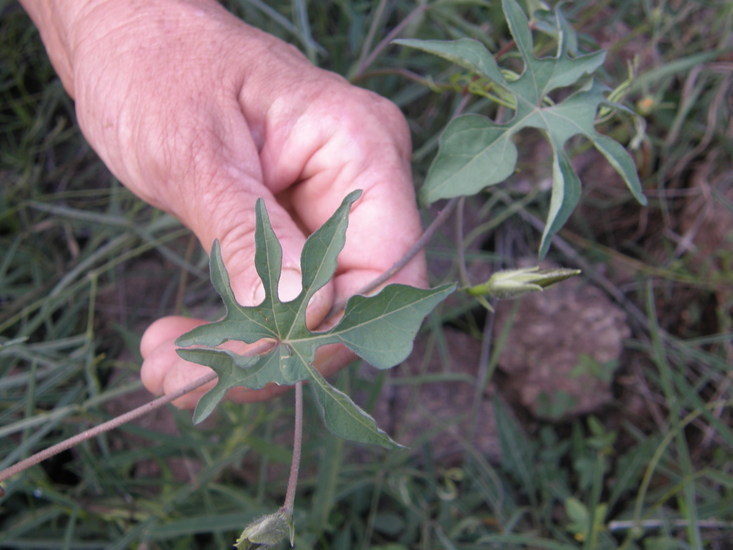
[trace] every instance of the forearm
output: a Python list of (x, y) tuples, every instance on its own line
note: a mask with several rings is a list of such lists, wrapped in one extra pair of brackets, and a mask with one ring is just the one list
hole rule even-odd
[(95, 33), (102, 32), (100, 21), (105, 21), (111, 27), (125, 25), (145, 17), (145, 11), (152, 9), (175, 10), (184, 5), (220, 9), (216, 0), (156, 0), (155, 2), (130, 0), (20, 0), (21, 4), (39, 30), (41, 37), (50, 59), (66, 90), (71, 96), (75, 97), (74, 67), (77, 50), (81, 41)]
[(73, 20), (77, 17), (78, 11), (88, 2), (80, 2), (45, 0), (20, 0), (20, 2), (40, 32), (42, 40), (52, 63), (57, 73), (61, 79), (67, 91), (73, 96), (73, 77), (70, 32)]

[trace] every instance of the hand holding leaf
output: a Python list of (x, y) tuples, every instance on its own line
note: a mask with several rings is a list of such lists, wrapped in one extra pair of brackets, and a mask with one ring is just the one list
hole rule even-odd
[[(394, 367), (410, 354), (414, 338), (424, 317), (455, 288), (453, 284), (425, 290), (403, 285), (390, 285), (372, 297), (354, 296), (348, 301), (342, 318), (337, 325), (323, 332), (312, 332), (307, 328), (305, 318), (308, 303), (315, 293), (329, 281), (337, 268), (337, 257), (344, 245), (349, 207), (359, 198), (359, 191), (346, 197), (334, 215), (306, 240), (301, 259), (302, 291), (294, 300), (281, 302), (277, 293), (282, 257), (280, 245), (271, 227), (262, 200), (257, 203), (255, 266), (265, 289), (265, 298), (259, 306), (244, 307), (235, 300), (217, 242), (211, 251), (211, 279), (227, 310), (225, 317), (217, 322), (196, 328), (178, 339), (178, 345), (188, 348), (177, 351), (185, 359), (211, 367), (220, 376), (217, 385), (201, 399), (193, 416), (198, 423), (208, 416), (230, 388), (236, 386), (259, 389), (270, 383), (291, 385), (304, 380), (309, 381), (321, 406), (326, 426), (334, 433), (347, 439), (391, 447), (398, 445), (375, 425), (374, 420), (342, 392), (330, 385), (313, 364), (317, 348), (330, 344), (343, 344), (375, 367), (383, 369)], [(272, 342), (273, 346), (259, 356), (244, 356), (216, 347), (227, 341), (236, 340), (251, 343), (264, 339)]]

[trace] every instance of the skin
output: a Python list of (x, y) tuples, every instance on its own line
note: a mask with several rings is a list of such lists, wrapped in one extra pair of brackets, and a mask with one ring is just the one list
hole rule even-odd
[[(177, 217), (193, 231), (207, 251), (218, 238), (237, 300), (244, 305), (258, 305), (264, 294), (254, 267), (254, 203), (263, 197), (275, 232), (283, 245), (283, 271), (279, 291), (282, 300), (294, 297), (300, 290), (299, 256), (305, 239), (335, 211), (345, 195), (356, 188), (365, 191), (351, 211), (346, 242), (334, 280), (314, 297), (308, 309), (308, 325), (318, 328), (334, 302), (342, 302), (397, 261), (421, 233), (410, 171), (410, 135), (404, 118), (392, 103), (313, 65), (293, 47), (242, 22), (211, 0), (22, 0), (23, 5), (40, 30), (46, 49), (68, 93), (74, 98), (79, 124), (87, 140), (119, 180), (143, 200)], [(180, 317), (166, 317), (153, 323), (142, 336), (142, 381), (153, 394), (169, 393), (207, 372), (208, 368), (183, 361), (175, 352), (175, 338), (205, 321)], [(327, 375), (338, 370), (353, 358), (346, 348), (331, 345), (318, 352), (316, 366)], [(426, 278), (423, 258), (416, 258), (391, 281), (424, 287)], [(228, 397), (239, 402), (265, 400), (282, 389), (268, 387), (261, 390), (234, 389)], [(193, 408), (206, 387), (178, 399), (176, 406)]]

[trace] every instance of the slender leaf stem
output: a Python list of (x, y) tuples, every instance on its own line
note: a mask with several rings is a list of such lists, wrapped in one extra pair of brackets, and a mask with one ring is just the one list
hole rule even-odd
[(151, 412), (200, 387), (216, 379), (217, 374), (213, 371), (182, 387), (174, 392), (157, 398), (121, 415), (60, 442), (29, 457), (0, 472), (0, 483), (28, 468), (77, 445)]
[(302, 441), (303, 415), (303, 381), (295, 383), (295, 409), (294, 426), (293, 449), (290, 471), (283, 510), (292, 516), (299, 474), (299, 470), (301, 457)]

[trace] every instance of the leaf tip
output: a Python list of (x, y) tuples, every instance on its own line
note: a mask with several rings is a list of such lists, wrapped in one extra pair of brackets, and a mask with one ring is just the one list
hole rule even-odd
[(348, 204), (350, 205), (357, 201), (362, 195), (364, 190), (360, 189), (355, 189), (357, 190), (352, 191), (344, 198), (343, 202)]
[(220, 242), (218, 238), (215, 238), (212, 244), (210, 253), (213, 255), (214, 253), (219, 254), (220, 254), (221, 249)]
[(397, 451), (398, 450), (409, 450), (410, 448), (409, 446), (401, 444), (390, 437), (389, 440), (389, 446), (384, 447), (388, 449)]
[(200, 413), (199, 412), (198, 407), (194, 412), (193, 416), (192, 417), (192, 421), (193, 425), (198, 425), (204, 421), (209, 416), (211, 411), (208, 411)]
[[(175, 340), (174, 345), (178, 348), (184, 348), (188, 347), (192, 345), (188, 338), (188, 333), (184, 333)], [(176, 349), (176, 351), (180, 356), (179, 350), (180, 349)]]
[(208, 418), (222, 399), (224, 395), (222, 392), (217, 392), (211, 390), (200, 399), (196, 405), (192, 418), (192, 423), (197, 426)]

